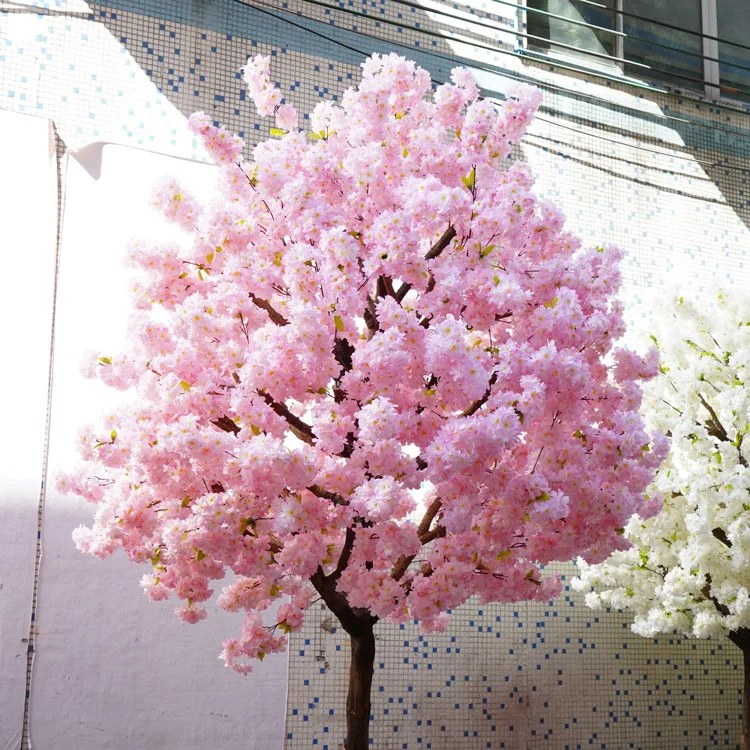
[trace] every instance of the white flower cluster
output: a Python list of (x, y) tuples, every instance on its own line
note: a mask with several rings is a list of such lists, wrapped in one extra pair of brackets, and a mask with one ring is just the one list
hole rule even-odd
[(587, 591), (586, 604), (592, 608), (609, 607), (634, 611), (633, 631), (644, 636), (677, 631), (703, 638), (750, 627), (750, 468), (750, 304), (720, 294), (711, 307), (694, 305), (680, 298), (668, 317), (664, 315), (656, 342), (661, 354), (660, 374), (646, 389), (644, 408), (650, 424), (671, 436), (671, 450), (652, 486), (653, 493), (663, 495), (664, 505), (658, 514), (646, 520), (634, 515), (624, 532), (633, 546), (594, 566), (578, 559), (580, 575), (572, 584), (578, 591)]

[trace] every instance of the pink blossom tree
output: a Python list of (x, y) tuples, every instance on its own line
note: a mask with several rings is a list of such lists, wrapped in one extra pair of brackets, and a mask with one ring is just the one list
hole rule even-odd
[(256, 57), (244, 73), (261, 115), (277, 115), (271, 139), (256, 145), (251, 162), (242, 160), (242, 142), (197, 113), (190, 121), (221, 168), (216, 200), (203, 207), (175, 183), (162, 186), (157, 203), (186, 230), (183, 246), (137, 247), (132, 261), (146, 273), (134, 299), (138, 312), (128, 352), (103, 354), (90, 364), (91, 374), (133, 395), (127, 406), (81, 436), (83, 462), (59, 486), (99, 504), (94, 525), (74, 532), (80, 549), (102, 557), (121, 547), (134, 562), (152, 564), (142, 583), (151, 599), (180, 598), (179, 617), (190, 623), (205, 618), (213, 581), (233, 575), (218, 597), (219, 607), (245, 613), (239, 636), (224, 643), (223, 657), (229, 667), (247, 674), (253, 659), (284, 649), (287, 633), (300, 629), (310, 603), (321, 597), (352, 639), (346, 748), (367, 747), (376, 621), (418, 619), (426, 630), (444, 627), (447, 611), (477, 594), (483, 601), (548, 599), (558, 591), (558, 580), (542, 575), (540, 565), (581, 555), (596, 562), (623, 545), (622, 528), (634, 511), (646, 516), (657, 508), (643, 493), (664, 453), (663, 440), (647, 435), (639, 415), (640, 380), (656, 373), (656, 358), (611, 348), (625, 328), (617, 300), (619, 250), (599, 247), (583, 251), (554, 206), (533, 196), (531, 170), (511, 156), (540, 100), (538, 91), (514, 88), (502, 106), (481, 98), (471, 74), (459, 68), (431, 95), (430, 74), (396, 55), (374, 56), (363, 64), (360, 87), (345, 92), (340, 103), (320, 102), (311, 114), (311, 132), (298, 132), (296, 112), (269, 82), (268, 58)]

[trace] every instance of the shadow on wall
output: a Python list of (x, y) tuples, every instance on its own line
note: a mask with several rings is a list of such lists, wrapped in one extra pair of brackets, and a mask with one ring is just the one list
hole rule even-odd
[[(209, 113), (218, 123), (237, 133), (251, 145), (267, 137), (271, 119), (258, 117), (248, 97), (239, 70), (249, 56), (260, 53), (271, 55), (271, 74), (281, 89), (283, 97), (307, 115), (320, 99), (335, 99), (359, 78), (358, 66), (371, 53), (396, 51), (412, 58), (430, 70), (437, 80), (446, 80), (457, 61), (446, 45), (431, 36), (430, 52), (439, 52), (443, 58), (431, 58), (412, 43), (395, 44), (358, 32), (362, 24), (351, 18), (350, 28), (341, 28), (337, 20), (336, 30), (323, 20), (331, 12), (302, 0), (297, 3), (303, 7), (298, 15), (288, 9), (260, 2), (253, 6), (239, 0), (198, 0), (159, 2), (152, 0), (113, 0), (105, 5), (91, 4), (94, 20), (104, 25), (145, 73), (159, 92), (186, 117), (199, 110)], [(409, 13), (409, 25), (420, 27), (431, 23), (424, 12)], [(305, 17), (312, 12), (321, 20)]]
[[(270, 118), (259, 118), (248, 99), (239, 69), (250, 55), (259, 52), (272, 55), (272, 70), (285, 98), (307, 114), (321, 98), (334, 98), (358, 79), (358, 65), (369, 53), (398, 51), (428, 68), (436, 81), (447, 81), (455, 64), (472, 64), (491, 74), (481, 77), (488, 95), (502, 91), (515, 66), (510, 57), (488, 53), (488, 45), (507, 52), (514, 48), (513, 16), (494, 18), (498, 28), (492, 32), (470, 21), (483, 16), (448, 9), (453, 17), (386, 2), (373, 8), (362, 7), (370, 16), (354, 15), (347, 3), (330, 1), (330, 8), (304, 0), (263, 0), (251, 6), (241, 0), (199, 0), (160, 2), (153, 0), (114, 0), (106, 5), (91, 5), (95, 19), (104, 25), (143, 70), (161, 94), (186, 117), (200, 109), (212, 115), (216, 121), (245, 138), (249, 146), (267, 137)], [(750, 115), (737, 113), (731, 126), (718, 122), (715, 114), (700, 105), (687, 118), (666, 99), (658, 112), (643, 111), (634, 96), (633, 109), (599, 99), (593, 104), (573, 95), (546, 90), (544, 111), (568, 120), (574, 131), (582, 126), (603, 137), (593, 137), (570, 148), (575, 136), (561, 128), (548, 128), (542, 137), (545, 149), (572, 162), (668, 194), (691, 198), (702, 203), (730, 206), (745, 228), (750, 227), (750, 204), (746, 192), (750, 177)], [(533, 80), (534, 69), (525, 67), (521, 76)]]
[(675, 125), (675, 130), (684, 141), (686, 151), (700, 161), (702, 168), (746, 227), (750, 230), (750, 114), (738, 113), (730, 118), (736, 123), (723, 129), (721, 125), (712, 126), (707, 122), (695, 125), (681, 121)]
[[(490, 96), (503, 90), (510, 77), (532, 80), (544, 73), (507, 54), (515, 49), (513, 10), (482, 11), (467, 5), (460, 10), (445, 6), (448, 15), (387, 1), (354, 6), (343, 0), (258, 0), (251, 6), (244, 0), (112, 0), (106, 4), (87, 3), (82, 0), (55, 0), (55, 9), (18, 2), (0, 4), (2, 15), (7, 16), (9, 41), (28, 42), (25, 56), (17, 56), (0, 75), (3, 82), (18, 90), (5, 107), (46, 115), (61, 126), (61, 135), (75, 148), (94, 140), (112, 141), (201, 158), (189, 145), (193, 137), (185, 130), (185, 118), (199, 109), (211, 114), (216, 122), (241, 135), (250, 147), (267, 136), (271, 118), (259, 118), (248, 98), (239, 70), (249, 55), (260, 52), (272, 55), (272, 71), (285, 97), (306, 114), (323, 98), (337, 98), (344, 89), (358, 81), (358, 65), (370, 53), (396, 51), (417, 60), (438, 81), (447, 80), (455, 64), (467, 64), (481, 71), (481, 83)], [(539, 116), (558, 120), (555, 125), (536, 127), (526, 142), (580, 167), (669, 194), (696, 199), (699, 204), (729, 205), (746, 229), (750, 215), (746, 192), (750, 167), (750, 115), (734, 113), (730, 124), (705, 105), (655, 96), (653, 102), (633, 95), (630, 107), (551, 88), (545, 88), (545, 104)], [(42, 21), (26, 38), (13, 39), (20, 14), (68, 18), (81, 35), (56, 29), (58, 49), (52, 50), (53, 34), (47, 44)], [(570, 83), (561, 75), (557, 81), (565, 88)]]
[[(703, 216), (738, 252), (747, 246), (747, 234), (750, 229), (750, 113), (716, 110), (707, 103), (655, 93), (649, 100), (626, 89), (612, 88), (611, 102), (598, 95), (580, 95), (554, 86), (545, 90), (545, 99), (536, 124), (524, 144), (576, 165), (634, 185), (626, 205), (642, 200), (644, 213), (662, 213), (659, 235), (680, 235), (679, 212)], [(716, 254), (716, 241), (710, 241), (705, 251)], [(564, 87), (570, 84), (557, 78), (557, 83)], [(526, 73), (533, 75), (534, 67), (526, 67)], [(621, 104), (624, 93), (631, 101)], [(679, 223), (670, 229), (670, 221)], [(537, 128), (540, 121), (548, 124)]]

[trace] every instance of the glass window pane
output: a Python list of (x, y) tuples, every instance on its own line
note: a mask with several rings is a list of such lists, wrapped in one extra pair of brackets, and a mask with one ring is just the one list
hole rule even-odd
[(738, 43), (745, 46), (750, 45), (750, 9), (747, 0), (718, 0), (717, 9), (721, 91), (722, 95), (750, 100), (750, 69), (750, 50), (736, 45)]
[[(529, 38), (529, 48), (551, 50), (564, 54), (597, 53), (586, 56), (592, 61), (606, 62), (605, 56), (614, 55), (614, 36), (604, 31), (589, 27), (596, 26), (610, 29), (614, 28), (614, 14), (605, 8), (585, 4), (571, 0), (527, 0), (527, 33), (537, 38)], [(602, 3), (612, 8), (615, 0), (606, 0)], [(533, 10), (544, 11), (544, 13), (537, 13)]]
[[(626, 59), (642, 65), (625, 65), (625, 72), (636, 77), (666, 82), (676, 87), (703, 90), (702, 44), (700, 35), (701, 27), (701, 13), (700, 0), (623, 0), (623, 11), (639, 17), (623, 16), (623, 30), (627, 35), (624, 42), (624, 55)], [(666, 24), (688, 30), (678, 31), (660, 24)]]

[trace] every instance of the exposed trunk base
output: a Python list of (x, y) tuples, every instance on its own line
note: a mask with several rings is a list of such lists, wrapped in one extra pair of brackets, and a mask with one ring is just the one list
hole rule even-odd
[(729, 634), (729, 638), (740, 648), (743, 654), (744, 668), (743, 693), (742, 728), (740, 747), (741, 750), (750, 750), (750, 629), (741, 629), (737, 631)]
[(347, 716), (347, 737), (345, 743), (346, 750), (367, 750), (369, 735), (369, 722), (371, 707), (371, 687), (373, 675), (375, 652), (375, 643), (372, 623), (365, 622), (360, 634), (350, 634), (351, 650), (351, 658), (349, 676), (349, 683), (346, 708)]
[[(350, 635), (351, 655), (346, 713), (347, 725), (346, 750), (367, 750), (369, 741), (369, 721), (371, 706), (371, 690), (375, 653), (375, 642), (373, 628), (378, 619), (366, 610), (350, 606), (344, 594), (337, 590), (336, 585), (340, 572), (338, 568), (333, 574), (326, 577), (320, 567), (312, 577), (311, 582), (333, 614), (337, 617), (343, 628)], [(350, 533), (353, 541), (353, 532), (347, 530), (347, 538)]]

